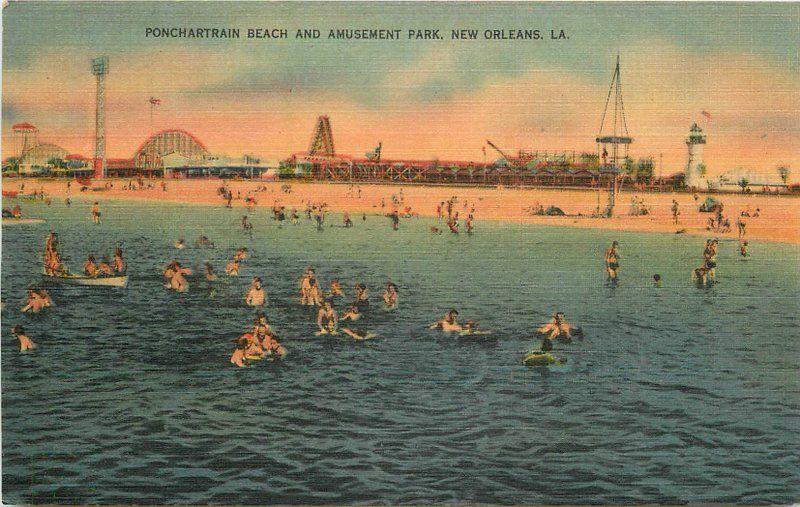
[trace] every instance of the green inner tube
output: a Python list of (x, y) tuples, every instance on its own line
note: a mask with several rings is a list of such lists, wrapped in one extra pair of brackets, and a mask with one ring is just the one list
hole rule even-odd
[(558, 358), (547, 352), (531, 351), (524, 356), (523, 360), (523, 364), (527, 366), (543, 366), (564, 364), (567, 361)]

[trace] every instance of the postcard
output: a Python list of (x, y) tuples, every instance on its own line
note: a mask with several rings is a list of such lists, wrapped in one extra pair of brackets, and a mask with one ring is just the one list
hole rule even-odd
[(800, 501), (800, 340), (800, 4), (771, 2), (176, 2), (10, 1), (2, 11), (2, 501), (7, 504), (95, 504), (342, 505), (365, 504), (791, 504)]

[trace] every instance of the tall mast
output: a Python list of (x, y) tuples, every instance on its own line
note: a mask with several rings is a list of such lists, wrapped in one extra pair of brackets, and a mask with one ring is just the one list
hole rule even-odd
[[(609, 200), (607, 215), (612, 217), (619, 183), (624, 174), (620, 162), (628, 158), (628, 147), (633, 141), (629, 134), (622, 95), (620, 64), (619, 54), (617, 54), (616, 64), (604, 109), (599, 132), (596, 140), (598, 147), (598, 158), (601, 162), (601, 170), (613, 171), (612, 180), (609, 186)], [(614, 95), (613, 120), (610, 125), (606, 126), (612, 94)], [(609, 147), (611, 151), (609, 160)]]

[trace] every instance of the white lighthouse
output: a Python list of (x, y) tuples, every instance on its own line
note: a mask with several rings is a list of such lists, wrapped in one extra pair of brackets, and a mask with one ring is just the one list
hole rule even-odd
[(686, 144), (688, 149), (688, 159), (685, 171), (685, 186), (697, 189), (705, 189), (708, 185), (705, 173), (705, 167), (702, 161), (703, 149), (706, 142), (706, 136), (695, 122), (691, 128), (688, 136), (686, 140)]

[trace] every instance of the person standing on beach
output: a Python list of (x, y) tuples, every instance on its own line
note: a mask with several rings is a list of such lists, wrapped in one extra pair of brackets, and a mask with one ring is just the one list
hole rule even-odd
[(619, 267), (619, 253), (617, 249), (618, 243), (617, 241), (613, 241), (610, 248), (607, 249), (605, 253), (605, 258), (606, 270), (610, 281), (615, 283), (618, 279)]
[(676, 200), (672, 199), (672, 203), (671, 212), (672, 210), (673, 223), (677, 225), (678, 224), (679, 206)]
[(738, 216), (736, 223), (738, 230), (738, 236), (740, 241), (745, 237), (746, 231), (746, 222), (742, 219), (741, 215), (739, 218)]

